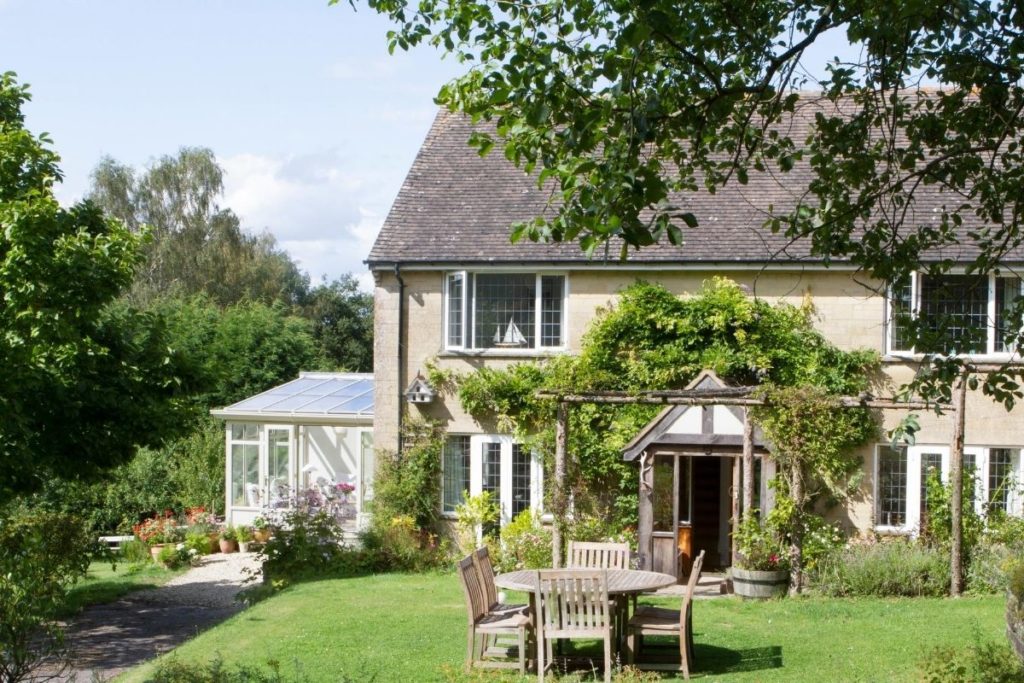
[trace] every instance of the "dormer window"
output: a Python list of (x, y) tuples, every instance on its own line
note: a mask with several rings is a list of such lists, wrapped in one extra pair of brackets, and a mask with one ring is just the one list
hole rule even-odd
[(564, 318), (566, 291), (566, 276), (561, 274), (506, 272), (501, 273), (487, 272), (456, 271), (445, 274), (445, 348), (451, 350), (481, 350), (488, 349), (521, 351), (563, 348), (565, 344)]
[(908, 354), (917, 352), (911, 344), (909, 324), (915, 318), (924, 323), (924, 334), (931, 336), (929, 347), (936, 352), (946, 354), (996, 355), (1014, 353), (1012, 338), (1015, 334), (1009, 314), (1022, 292), (1022, 279), (1014, 276), (952, 274), (934, 275), (914, 273), (909, 279), (892, 288), (890, 299), (890, 319), (887, 349), (891, 354)]

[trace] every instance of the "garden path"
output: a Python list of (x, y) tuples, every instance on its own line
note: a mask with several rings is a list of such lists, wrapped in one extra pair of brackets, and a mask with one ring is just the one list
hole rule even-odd
[(161, 653), (168, 651), (194, 635), (240, 611), (243, 606), (234, 600), (250, 572), (257, 568), (255, 553), (206, 555), (202, 564), (158, 587), (132, 593), (112, 603), (88, 607), (67, 625), (67, 640), (72, 652), (72, 670), (60, 680), (78, 683), (109, 679)]

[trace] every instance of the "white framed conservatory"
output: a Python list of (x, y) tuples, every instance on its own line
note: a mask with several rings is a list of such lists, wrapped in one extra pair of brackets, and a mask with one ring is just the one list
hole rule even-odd
[(368, 504), (373, 496), (374, 453), (373, 448), (373, 376), (369, 374), (304, 372), (296, 379), (221, 409), (212, 410), (211, 414), (225, 421), (225, 506), (227, 523), (248, 524), (269, 511), (286, 507), (294, 493), (312, 487), (331, 494), (340, 492), (354, 509), (356, 525), (361, 528), (368, 520)]

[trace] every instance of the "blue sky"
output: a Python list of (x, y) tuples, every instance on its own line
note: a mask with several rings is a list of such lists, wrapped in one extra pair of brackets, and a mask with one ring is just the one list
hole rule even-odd
[[(152, 0), (0, 0), (0, 70), (14, 70), (32, 89), (33, 99), (26, 111), (29, 129), (51, 133), (66, 176), (57, 196), (66, 203), (81, 198), (87, 189), (91, 170), (104, 154), (138, 167), (187, 145), (211, 147), (227, 172), (223, 205), (234, 209), (248, 230), (269, 230), (314, 279), (354, 272), (366, 287), (371, 281), (362, 263), (437, 110), (432, 99), (442, 84), (459, 73), (459, 65), (428, 48), (388, 56), (385, 37), (389, 24), (364, 6), (355, 12), (346, 2), (329, 8), (326, 0), (180, 0), (159, 3)], [(816, 46), (812, 62), (836, 51), (834, 43)]]
[(160, 2), (137, 0), (0, 0), (0, 70), (13, 70), (32, 90), (33, 100), (25, 111), (30, 130), (51, 134), (66, 177), (57, 194), (65, 203), (80, 198), (87, 189), (91, 170), (104, 154), (137, 166), (187, 145), (211, 147), (227, 171), (224, 205), (236, 210), (248, 230), (268, 229), (314, 278), (366, 271), (362, 262), (435, 114), (434, 96), (441, 85), (459, 72), (458, 64), (429, 49), (389, 57), (386, 47), (387, 22), (363, 6), (356, 13), (346, 4), (328, 8), (326, 0), (221, 0)]

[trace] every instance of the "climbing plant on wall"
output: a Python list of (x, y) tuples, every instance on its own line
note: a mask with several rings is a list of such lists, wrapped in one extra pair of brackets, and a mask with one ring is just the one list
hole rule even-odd
[[(814, 386), (826, 394), (853, 394), (866, 390), (879, 366), (878, 354), (869, 350), (845, 351), (837, 348), (813, 328), (813, 305), (772, 304), (749, 296), (736, 283), (720, 277), (709, 280), (695, 297), (679, 298), (660, 285), (640, 281), (624, 289), (614, 304), (599, 311), (583, 338), (579, 355), (558, 357), (545, 362), (514, 364), (503, 370), (488, 368), (454, 378), (460, 403), (476, 420), (491, 421), (500, 429), (511, 433), (547, 458), (553, 452), (555, 403), (535, 397), (536, 389), (582, 392), (601, 390), (639, 391), (683, 388), (707, 367), (727, 382), (743, 385)], [(573, 407), (569, 431), (573, 490), (577, 510), (589, 510), (612, 520), (614, 526), (627, 526), (636, 522), (638, 481), (636, 467), (622, 460), (621, 449), (659, 410), (655, 406), (586, 404)]]

